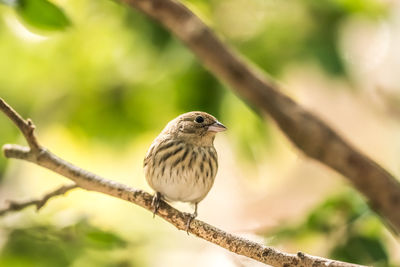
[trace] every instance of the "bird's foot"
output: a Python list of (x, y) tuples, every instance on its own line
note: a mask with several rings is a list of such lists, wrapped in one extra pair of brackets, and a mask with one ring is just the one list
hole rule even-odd
[(189, 235), (189, 231), (191, 222), (197, 217), (197, 214), (193, 213), (194, 214), (188, 213), (184, 213), (188, 218), (187, 223), (186, 221), (186, 226), (185, 230), (188, 235)]
[(196, 218), (198, 214), (197, 215), (197, 211), (198, 203), (194, 203), (195, 207), (194, 213), (192, 214), (188, 213), (184, 213), (187, 214), (189, 216), (188, 220), (186, 224), (186, 231), (189, 236), (189, 231), (191, 222)]
[(154, 218), (158, 210), (160, 205), (161, 195), (159, 192), (156, 192), (153, 197), (151, 205), (152, 205), (154, 209), (153, 212), (153, 218)]

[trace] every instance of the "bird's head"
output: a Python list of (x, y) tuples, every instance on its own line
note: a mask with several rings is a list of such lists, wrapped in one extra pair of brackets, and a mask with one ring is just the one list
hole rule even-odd
[(225, 131), (227, 128), (214, 117), (206, 112), (196, 111), (185, 113), (168, 123), (163, 132), (167, 134), (173, 135), (177, 138), (182, 140), (186, 142), (204, 146), (211, 146), (217, 132)]

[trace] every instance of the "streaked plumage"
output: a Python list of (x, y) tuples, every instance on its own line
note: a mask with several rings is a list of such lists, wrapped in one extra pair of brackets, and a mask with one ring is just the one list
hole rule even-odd
[(193, 203), (196, 207), (194, 217), (197, 213), (197, 203), (204, 199), (212, 187), (218, 168), (217, 153), (213, 145), (215, 134), (226, 129), (216, 118), (204, 112), (200, 112), (196, 111), (183, 114), (168, 123), (164, 129), (151, 145), (144, 160), (144, 171), (146, 179), (149, 185), (167, 201), (179, 201)]

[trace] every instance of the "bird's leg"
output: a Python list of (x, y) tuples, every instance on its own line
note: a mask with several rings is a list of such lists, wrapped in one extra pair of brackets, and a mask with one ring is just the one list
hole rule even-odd
[(198, 214), (197, 213), (198, 203), (195, 203), (195, 209), (193, 214), (189, 214), (189, 218), (186, 224), (186, 231), (189, 236), (189, 231), (190, 225), (192, 221), (192, 220), (196, 218)]
[(154, 218), (157, 212), (160, 205), (161, 195), (161, 193), (160, 192), (156, 192), (153, 197), (151, 205), (152, 205), (154, 209), (153, 212), (153, 218)]

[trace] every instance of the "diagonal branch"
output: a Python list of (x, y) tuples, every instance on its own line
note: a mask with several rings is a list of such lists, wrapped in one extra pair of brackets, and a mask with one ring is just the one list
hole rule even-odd
[(217, 77), (228, 84), (241, 98), (264, 114), (269, 114), (275, 121), (287, 137), (306, 155), (330, 167), (345, 176), (368, 200), (370, 206), (387, 220), (394, 230), (400, 233), (400, 184), (398, 180), (375, 162), (352, 146), (329, 126), (312, 113), (308, 111), (287, 96), (280, 92), (280, 87), (260, 70), (247, 62), (235, 51), (222, 42), (194, 13), (176, 0), (120, 0), (121, 2), (138, 9), (159, 22), (179, 39), (186, 44), (204, 65)]
[(65, 185), (53, 191), (48, 193), (45, 195), (40, 199), (32, 200), (23, 202), (9, 201), (9, 206), (6, 208), (0, 210), (0, 216), (4, 215), (7, 213), (14, 211), (18, 211), (32, 205), (35, 205), (37, 210), (41, 209), (47, 202), (50, 198), (52, 198), (56, 196), (62, 195), (69, 191), (78, 187), (75, 183), (71, 185)]
[[(147, 193), (101, 177), (95, 174), (82, 169), (58, 157), (43, 147), (40, 151), (32, 150), (23, 146), (7, 144), (3, 146), (3, 152), (7, 158), (14, 158), (28, 161), (46, 168), (70, 179), (75, 182), (77, 186), (87, 190), (99, 192), (134, 203), (152, 212), (152, 196)], [(277, 266), (302, 266), (323, 267), (327, 266), (334, 267), (361, 267), (359, 265), (327, 259), (319, 257), (311, 256), (301, 252), (294, 254), (285, 253), (252, 241), (230, 234), (215, 227), (199, 220), (193, 219), (188, 230), (189, 232), (198, 237), (213, 243), (237, 254), (245, 256), (266, 264)], [(186, 223), (190, 215), (181, 212), (175, 209), (162, 200), (157, 215), (167, 221), (181, 230), (186, 230)], [(6, 104), (0, 97), (0, 109), (5, 113), (10, 111), (15, 113), (12, 117), (18, 120), (13, 122), (18, 125), (23, 123), (23, 119), (12, 109), (5, 110)], [(25, 138), (32, 138), (33, 135), (25, 135)]]

